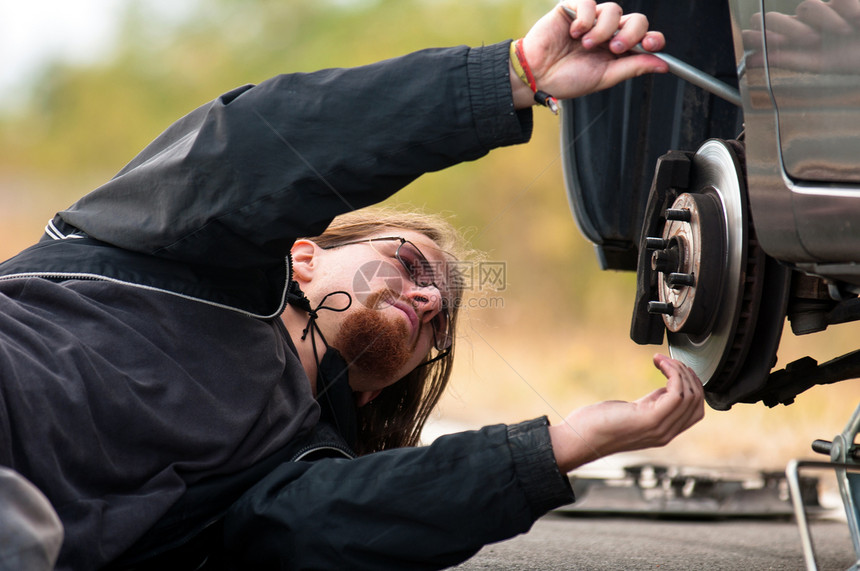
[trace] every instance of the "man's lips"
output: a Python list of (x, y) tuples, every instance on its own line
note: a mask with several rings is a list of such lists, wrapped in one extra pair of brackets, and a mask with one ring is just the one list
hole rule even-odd
[(393, 304), (393, 307), (405, 314), (410, 324), (410, 337), (415, 337), (419, 329), (419, 325), (418, 317), (414, 309), (408, 304), (402, 301), (398, 301)]

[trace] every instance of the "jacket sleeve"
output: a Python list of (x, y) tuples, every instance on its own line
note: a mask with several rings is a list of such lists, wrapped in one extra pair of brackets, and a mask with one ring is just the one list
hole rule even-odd
[(188, 262), (213, 263), (228, 267), (280, 265), (295, 238), (320, 233), (336, 215), (381, 201), (425, 172), (439, 170), (459, 162), (477, 159), (493, 148), (527, 141), (531, 133), (531, 112), (515, 112), (510, 91), (507, 42), (479, 48), (462, 47), (426, 50), (364, 67), (282, 75), (256, 85), (235, 89), (174, 123), (111, 180), (59, 214), (61, 220), (99, 240), (126, 249)]
[(439, 569), (461, 562), (486, 545), (527, 531), (535, 520), (550, 509), (574, 500), (568, 479), (559, 472), (553, 457), (545, 418), (507, 427), (501, 425), (439, 438), (429, 447), (388, 450), (351, 460), (329, 459), (313, 463), (284, 463), (242, 497), (226, 516), (224, 530), (226, 547), (235, 568), (310, 569)]

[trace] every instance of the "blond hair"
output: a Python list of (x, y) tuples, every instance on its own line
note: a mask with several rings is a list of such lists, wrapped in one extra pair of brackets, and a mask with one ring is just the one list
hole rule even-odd
[[(418, 367), (385, 389), (370, 404), (358, 409), (358, 439), (355, 452), (364, 454), (381, 450), (418, 444), (423, 427), (444, 392), (451, 375), (454, 353), (454, 345), (446, 357), (425, 366)], [(398, 209), (374, 207), (351, 212), (337, 217), (320, 236), (307, 238), (325, 248), (372, 236), (383, 230), (408, 230), (422, 234), (430, 239), (452, 260), (461, 260), (469, 255), (460, 233), (442, 216)], [(456, 329), (457, 316), (462, 296), (462, 288), (451, 288), (450, 318), (450, 331), (453, 337)]]

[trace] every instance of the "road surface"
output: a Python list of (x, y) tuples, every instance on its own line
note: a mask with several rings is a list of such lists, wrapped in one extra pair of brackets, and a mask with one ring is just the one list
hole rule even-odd
[[(530, 532), (507, 541), (487, 546), (470, 560), (454, 568), (459, 571), (491, 570), (495, 571), (614, 570), (707, 570), (712, 571), (805, 570), (798, 528), (793, 521), (784, 519), (669, 520), (651, 518), (603, 517), (562, 514), (554, 512), (537, 521)], [(813, 523), (813, 539), (820, 570), (846, 570), (853, 562), (853, 550), (846, 523), (838, 520), (822, 520)]]

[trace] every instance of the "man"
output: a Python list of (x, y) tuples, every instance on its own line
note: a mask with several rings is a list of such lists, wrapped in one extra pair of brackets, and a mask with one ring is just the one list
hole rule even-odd
[[(49, 498), (66, 528), (58, 567), (89, 570), (113, 562), (118, 566), (232, 565), (236, 568), (439, 568), (465, 559), (484, 544), (526, 531), (538, 516), (574, 498), (564, 472), (608, 453), (664, 444), (703, 416), (701, 383), (688, 368), (663, 356), (654, 361), (668, 378), (666, 387), (632, 403), (608, 402), (575, 411), (562, 423), (548, 428), (546, 419), (448, 436), (424, 448), (391, 448), (412, 443), (447, 376), (456, 301), (443, 272), (445, 246), (419, 227), (394, 221), (338, 238), (335, 217), (382, 200), (423, 173), (481, 157), (494, 147), (525, 142), (531, 131), (531, 106), (538, 100), (575, 97), (642, 73), (667, 71), (656, 57), (626, 53), (636, 42), (656, 51), (665, 43), (640, 14), (623, 15), (618, 5), (576, 0), (574, 22), (558, 7), (538, 22), (512, 53), (509, 42), (483, 47), (428, 50), (362, 68), (289, 75), (231, 91), (174, 123), (110, 181), (55, 217), (41, 242), (0, 266), (0, 463), (20, 472)], [(365, 290), (354, 285), (360, 270), (374, 263), (394, 268), (368, 278)], [(387, 413), (358, 417), (359, 411), (378, 406)]]

